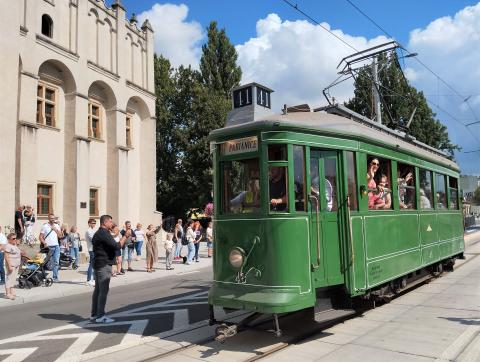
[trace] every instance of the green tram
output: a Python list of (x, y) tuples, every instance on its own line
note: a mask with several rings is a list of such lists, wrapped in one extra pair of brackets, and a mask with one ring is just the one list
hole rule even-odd
[(451, 268), (456, 258), (463, 257), (464, 246), (462, 212), (458, 190), (459, 167), (443, 153), (417, 141), (402, 132), (389, 129), (339, 105), (303, 112), (285, 112), (280, 115), (270, 113), (270, 89), (253, 83), (234, 90), (234, 107), (224, 128), (215, 130), (209, 135), (214, 161), (214, 280), (208, 296), (211, 309), (211, 323), (216, 323), (213, 306), (277, 315), (313, 307), (323, 298), (350, 301), (356, 297), (369, 298), (385, 298), (404, 288), (420, 274), (441, 272), (445, 267)]

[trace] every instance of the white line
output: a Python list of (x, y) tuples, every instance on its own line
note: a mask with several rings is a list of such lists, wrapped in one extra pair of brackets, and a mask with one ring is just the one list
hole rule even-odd
[(444, 350), (441, 356), (435, 360), (435, 362), (454, 361), (457, 357), (473, 339), (477, 336), (480, 331), (480, 326), (469, 326), (448, 348)]
[(175, 274), (178, 275), (185, 275), (194, 273), (198, 273), (199, 271), (200, 270), (195, 270), (193, 271), (182, 272)]
[(33, 353), (38, 349), (38, 347), (34, 347), (32, 348), (18, 348), (14, 349), (0, 350), (0, 355), (11, 355), (2, 361), (4, 362), (21, 362)]

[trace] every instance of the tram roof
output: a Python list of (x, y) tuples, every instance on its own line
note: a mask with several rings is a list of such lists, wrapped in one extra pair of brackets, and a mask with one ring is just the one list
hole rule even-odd
[(450, 159), (441, 151), (413, 139), (408, 140), (404, 133), (389, 129), (385, 126), (377, 124), (367, 119), (363, 122), (323, 111), (312, 112), (297, 112), (285, 114), (275, 114), (264, 117), (241, 124), (228, 126), (215, 130), (210, 133), (210, 138), (224, 137), (253, 130), (261, 130), (274, 128), (274, 130), (291, 129), (291, 130), (313, 132), (319, 134), (343, 136), (355, 139), (363, 139), (369, 142), (374, 143), (386, 144), (400, 151), (413, 154), (421, 158), (429, 160), (447, 167), (456, 171), (460, 170), (458, 165)]

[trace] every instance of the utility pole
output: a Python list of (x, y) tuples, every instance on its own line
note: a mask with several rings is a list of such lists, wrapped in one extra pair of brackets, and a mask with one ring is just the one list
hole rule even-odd
[(373, 77), (372, 88), (374, 107), (375, 116), (376, 120), (379, 124), (382, 124), (381, 106), (381, 102), (378, 85), (379, 84), (378, 77), (378, 70), (377, 57), (375, 56), (373, 57), (372, 68), (372, 73)]

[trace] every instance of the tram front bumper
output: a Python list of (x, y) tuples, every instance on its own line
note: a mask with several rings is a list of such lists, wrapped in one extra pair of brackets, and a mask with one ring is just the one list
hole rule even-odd
[(299, 289), (295, 287), (277, 287), (239, 284), (215, 281), (212, 286), (209, 292), (209, 304), (232, 309), (247, 310), (262, 313), (283, 313), (295, 311), (306, 308), (313, 305), (314, 303), (311, 293), (304, 293), (300, 294)]

